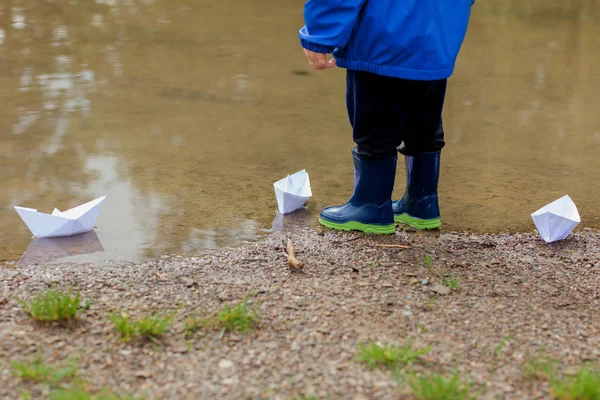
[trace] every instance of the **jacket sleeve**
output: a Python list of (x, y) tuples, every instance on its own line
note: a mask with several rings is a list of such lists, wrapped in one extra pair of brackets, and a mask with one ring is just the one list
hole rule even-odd
[(323, 53), (331, 53), (336, 48), (344, 47), (348, 41), (363, 6), (367, 0), (308, 0), (304, 7), (304, 17), (306, 25), (300, 29), (299, 34), (301, 45), (305, 48), (312, 51)]

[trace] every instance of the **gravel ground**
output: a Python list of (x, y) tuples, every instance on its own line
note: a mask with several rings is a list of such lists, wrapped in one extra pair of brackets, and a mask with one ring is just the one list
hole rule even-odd
[[(482, 399), (551, 399), (547, 382), (524, 378), (523, 365), (541, 351), (560, 360), (565, 371), (600, 359), (600, 234), (585, 229), (558, 243), (548, 245), (532, 234), (475, 235), (452, 233), (425, 233), (398, 231), (395, 236), (377, 237), (359, 234), (306, 230), (293, 233), (298, 258), (306, 263), (302, 272), (291, 271), (283, 254), (282, 237), (277, 233), (258, 243), (204, 257), (165, 259), (141, 264), (102, 266), (58, 265), (0, 268), (0, 399), (18, 399), (21, 389), (33, 390), (33, 398), (45, 398), (45, 388), (21, 382), (10, 374), (10, 360), (21, 361), (41, 352), (49, 362), (75, 357), (91, 391), (107, 387), (117, 391), (145, 395), (150, 399), (236, 399), (257, 398), (290, 399), (312, 396), (319, 399), (410, 399), (410, 393), (386, 369), (371, 369), (356, 360), (358, 343), (374, 340), (384, 343), (401, 343), (412, 337), (416, 347), (430, 345), (432, 350), (411, 368), (418, 371), (457, 372), (479, 385)], [(27, 298), (51, 287), (74, 288), (93, 303), (78, 321), (64, 326), (35, 324), (21, 309), (15, 298)], [(200, 330), (192, 339), (184, 336), (184, 324), (188, 315), (213, 314), (224, 304), (241, 300), (251, 292), (250, 301), (262, 318), (253, 333), (222, 335), (216, 330)], [(134, 316), (149, 310), (178, 311), (171, 329), (162, 339), (162, 345), (142, 340), (121, 342), (107, 316), (110, 310), (125, 308)], [(441, 275), (460, 277), (460, 286), (447, 294), (435, 293)], [(406, 245), (410, 248), (379, 247), (383, 244)]]

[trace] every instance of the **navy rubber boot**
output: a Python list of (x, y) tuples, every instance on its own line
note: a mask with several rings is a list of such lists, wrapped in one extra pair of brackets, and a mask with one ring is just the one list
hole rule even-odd
[(441, 219), (437, 192), (440, 172), (440, 156), (441, 152), (430, 152), (412, 156), (405, 156), (407, 183), (405, 193), (402, 199), (393, 202), (393, 209), (395, 221), (404, 223), (418, 229), (436, 229), (441, 227)]
[(320, 215), (319, 221), (323, 226), (334, 229), (347, 231), (354, 230), (362, 231), (366, 233), (391, 234), (396, 232), (393, 214), (391, 196), (393, 190), (397, 160), (397, 156), (385, 159), (374, 160), (362, 158), (353, 149), (354, 169), (354, 191), (352, 197), (345, 205), (325, 208)]

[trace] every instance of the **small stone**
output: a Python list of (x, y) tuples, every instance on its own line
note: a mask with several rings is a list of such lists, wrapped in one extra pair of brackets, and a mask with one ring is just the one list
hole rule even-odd
[(231, 361), (226, 359), (223, 359), (219, 361), (218, 365), (220, 369), (231, 369), (234, 365), (235, 364)]
[(145, 379), (150, 378), (151, 374), (150, 372), (146, 371), (137, 371), (136, 373), (135, 371), (135, 376), (139, 378), (143, 378)]
[(429, 288), (429, 290), (439, 294), (442, 295), (446, 295), (450, 294), (451, 290), (447, 287), (439, 284), (436, 284)]
[(229, 294), (227, 293), (219, 293), (217, 296), (217, 298), (221, 301), (227, 301), (229, 298)]
[(181, 346), (177, 346), (171, 350), (175, 353), (178, 353), (183, 354), (188, 352), (189, 351), (188, 347), (184, 345), (179, 345)]
[(132, 351), (130, 350), (122, 349), (124, 350), (120, 350), (119, 353), (120, 354), (124, 356), (128, 356), (132, 354)]
[(186, 287), (190, 288), (196, 286), (198, 286), (198, 283), (191, 279), (187, 278), (183, 280)]
[(421, 282), (422, 285), (428, 285), (429, 283), (429, 279), (425, 278), (427, 279), (423, 279)]

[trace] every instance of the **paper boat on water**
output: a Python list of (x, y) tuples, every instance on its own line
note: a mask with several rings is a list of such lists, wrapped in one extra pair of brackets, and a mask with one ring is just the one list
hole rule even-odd
[(531, 215), (534, 223), (543, 240), (547, 242), (552, 242), (565, 239), (580, 222), (580, 216), (574, 203), (567, 194), (561, 198), (539, 209)]
[(278, 206), (278, 211), (282, 214), (288, 214), (301, 208), (312, 195), (309, 177), (305, 170), (300, 171), (274, 183), (274, 187)]
[(63, 212), (56, 209), (50, 214), (41, 213), (34, 209), (16, 206), (15, 209), (23, 220), (35, 238), (61, 237), (73, 235), (91, 230), (94, 226), (100, 211), (101, 206), (106, 196), (94, 200)]

